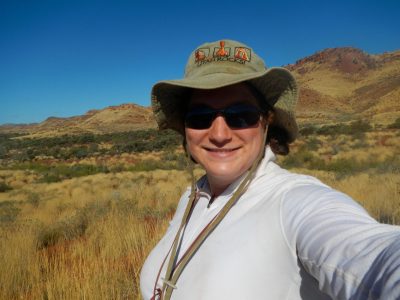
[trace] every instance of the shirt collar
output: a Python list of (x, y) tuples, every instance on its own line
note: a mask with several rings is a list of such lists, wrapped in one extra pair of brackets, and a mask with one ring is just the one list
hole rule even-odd
[(271, 149), (269, 145), (268, 145), (265, 147), (265, 151), (264, 156), (259, 165), (256, 172), (256, 177), (260, 175), (266, 171), (271, 164), (271, 162), (277, 161), (276, 160), (276, 156), (274, 152)]

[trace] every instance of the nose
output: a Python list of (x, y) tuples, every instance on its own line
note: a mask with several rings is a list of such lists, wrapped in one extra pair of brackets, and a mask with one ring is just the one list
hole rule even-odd
[(211, 142), (218, 146), (222, 146), (232, 140), (232, 133), (231, 128), (227, 125), (225, 120), (223, 116), (219, 115), (213, 121), (210, 127), (208, 132), (209, 138)]

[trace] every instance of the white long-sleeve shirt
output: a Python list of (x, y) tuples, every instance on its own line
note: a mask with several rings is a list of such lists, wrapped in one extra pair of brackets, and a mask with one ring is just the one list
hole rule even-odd
[[(177, 282), (171, 298), (176, 300), (199, 299), (280, 299), (400, 299), (400, 227), (381, 224), (370, 217), (362, 207), (346, 195), (325, 185), (313, 177), (291, 173), (281, 168), (273, 162), (276, 157), (267, 146), (265, 157), (248, 189), (204, 242), (188, 263)], [(233, 183), (207, 207), (211, 197), (206, 179), (202, 177), (197, 185), (201, 194), (185, 229), (179, 254), (180, 257), (204, 227), (220, 210), (230, 198), (242, 179)], [(141, 273), (141, 291), (144, 299), (150, 299), (159, 269), (173, 242), (189, 198), (190, 190), (186, 190), (181, 198), (175, 214), (165, 235), (147, 258)], [(162, 286), (167, 263), (165, 263), (157, 287)]]

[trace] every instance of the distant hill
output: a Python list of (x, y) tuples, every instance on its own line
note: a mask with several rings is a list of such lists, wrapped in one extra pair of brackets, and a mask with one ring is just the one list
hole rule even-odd
[[(376, 55), (371, 55), (359, 49), (348, 47), (324, 49), (285, 67), (292, 71), (298, 81), (300, 89), (300, 96), (297, 111), (297, 117), (300, 124), (315, 124), (344, 122), (363, 118), (373, 124), (381, 124), (386, 125), (391, 123), (400, 116), (400, 50)], [(151, 109), (134, 104), (124, 104), (117, 106), (112, 106), (97, 110), (92, 110), (83, 115), (65, 118), (50, 117), (39, 124), (25, 124), (15, 125), (9, 124), (0, 126), (0, 132), (24, 133), (32, 137), (61, 135), (66, 134), (78, 134), (87, 132), (96, 133), (104, 133), (128, 131), (156, 127), (156, 124)]]
[(365, 119), (372, 123), (385, 124), (391, 123), (400, 116), (400, 51), (391, 52), (378, 55), (370, 55), (359, 49), (348, 47), (343, 48), (331, 48), (320, 51), (310, 56), (299, 60), (294, 64), (285, 66), (293, 72), (300, 86), (300, 97), (297, 109), (297, 116), (300, 123), (319, 123), (347, 121), (355, 119)]
[(64, 118), (50, 117), (41, 123), (33, 124), (23, 124), (13, 125), (9, 124), (0, 126), (0, 132), (17, 133), (24, 133), (32, 137), (37, 137), (54, 136), (68, 134), (93, 133), (97, 134), (128, 131), (151, 128), (155, 128), (156, 125), (151, 108), (133, 104), (124, 104), (117, 106), (112, 106), (97, 110), (91, 110), (83, 115)]

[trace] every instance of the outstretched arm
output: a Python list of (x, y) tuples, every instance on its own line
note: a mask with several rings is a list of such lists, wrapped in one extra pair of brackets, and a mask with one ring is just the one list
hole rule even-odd
[(318, 280), (320, 289), (335, 299), (400, 299), (400, 227), (381, 224), (368, 215), (366, 211), (352, 199), (345, 195), (326, 186), (311, 184), (303, 184), (286, 192), (282, 203), (281, 214), (284, 229), (289, 245), (297, 251), (298, 257), (306, 270)]

